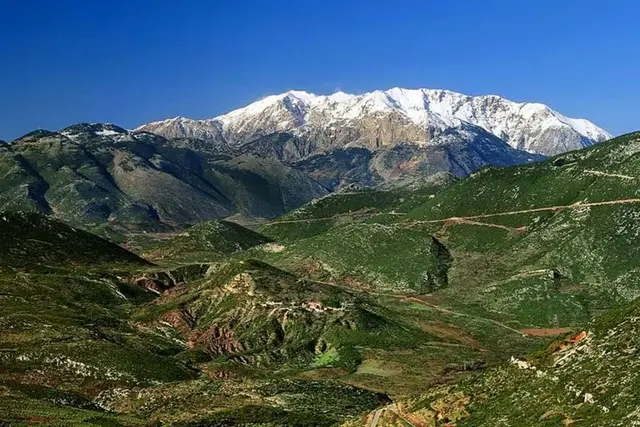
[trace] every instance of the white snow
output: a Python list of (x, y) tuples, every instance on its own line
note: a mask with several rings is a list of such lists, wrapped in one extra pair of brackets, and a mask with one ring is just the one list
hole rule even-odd
[(318, 97), (316, 95), (302, 91), (290, 91), (283, 94), (268, 96), (258, 101), (224, 115), (214, 118), (226, 125), (236, 120), (245, 118), (249, 116), (258, 115), (267, 109), (288, 98), (295, 105), (306, 107), (313, 103)]
[(121, 133), (119, 132), (107, 129), (105, 129), (100, 131), (94, 132), (97, 134), (95, 135), (104, 136), (113, 136), (118, 135)]
[[(500, 132), (508, 132), (511, 127), (509, 122), (515, 119), (522, 121), (536, 121), (547, 126), (567, 125), (581, 135), (591, 139), (598, 140), (610, 137), (608, 133), (586, 120), (569, 118), (540, 103), (516, 103), (494, 95), (479, 96), (473, 97), (451, 91), (427, 89), (405, 89), (396, 87), (385, 91), (379, 90), (359, 95), (348, 94), (340, 91), (328, 96), (320, 96), (302, 91), (290, 91), (283, 94), (270, 96), (224, 115), (214, 118), (229, 126), (236, 120), (245, 121), (288, 98), (292, 105), (303, 111), (305, 119), (311, 111), (322, 112), (324, 117), (328, 117), (333, 121), (346, 120), (359, 118), (366, 114), (390, 112), (398, 113), (417, 125), (425, 124), (431, 113), (437, 115), (441, 122), (448, 124), (455, 125), (461, 120), (481, 127), (500, 136)], [(496, 108), (489, 110), (485, 106), (494, 104)]]
[[(170, 119), (179, 121), (181, 126), (196, 127), (198, 123), (208, 122), (210, 126), (217, 122), (226, 134), (251, 134), (257, 131), (293, 131), (308, 126), (329, 129), (346, 122), (379, 115), (394, 114), (414, 125), (427, 128), (446, 129), (466, 123), (480, 127), (504, 140), (515, 148), (533, 151), (539, 149), (536, 143), (542, 132), (549, 129), (571, 130), (593, 142), (598, 142), (611, 138), (610, 134), (585, 119), (569, 118), (540, 103), (517, 103), (495, 95), (471, 96), (446, 90), (432, 89), (406, 89), (397, 87), (384, 91), (380, 90), (357, 95), (339, 91), (325, 97), (302, 91), (290, 91), (282, 94), (268, 96), (247, 106), (209, 120), (197, 121), (182, 118)], [(153, 123), (147, 126), (162, 126), (166, 121)], [(587, 140), (585, 145), (591, 145)]]

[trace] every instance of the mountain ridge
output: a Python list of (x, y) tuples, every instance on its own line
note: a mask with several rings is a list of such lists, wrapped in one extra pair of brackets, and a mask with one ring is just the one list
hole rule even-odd
[[(395, 135), (379, 135), (383, 146), (404, 140), (427, 141), (449, 129), (459, 127), (466, 123), (480, 127), (502, 139), (514, 148), (538, 154), (551, 155), (590, 145), (611, 138), (610, 134), (587, 120), (569, 118), (545, 105), (538, 103), (517, 103), (496, 95), (470, 96), (448, 90), (432, 89), (411, 89), (393, 88), (385, 91), (379, 90), (357, 95), (339, 92), (329, 95), (317, 95), (302, 91), (292, 91), (266, 97), (243, 107), (210, 119), (195, 120), (178, 117), (140, 126), (137, 130), (145, 130), (172, 137), (197, 135), (214, 140), (224, 140), (233, 145), (239, 145), (258, 135), (280, 132), (294, 132), (300, 135), (312, 134), (319, 129), (331, 133), (337, 127), (353, 126), (362, 127), (364, 120), (373, 119), (379, 124), (390, 118), (400, 122), (394, 125)], [(406, 134), (397, 134), (399, 130), (404, 130)]]
[(82, 123), (67, 127), (58, 132), (36, 130), (0, 148), (0, 176), (4, 177), (0, 189), (0, 210), (34, 211), (50, 214), (75, 226), (90, 229), (100, 234), (120, 233), (124, 230), (163, 231), (210, 219), (226, 217), (237, 213), (257, 217), (275, 217), (316, 197), (326, 194), (326, 189), (305, 175), (273, 160), (258, 158), (249, 154), (232, 157), (221, 152), (197, 151), (198, 141), (189, 139), (169, 140), (151, 133), (131, 132), (112, 124), (92, 124)]

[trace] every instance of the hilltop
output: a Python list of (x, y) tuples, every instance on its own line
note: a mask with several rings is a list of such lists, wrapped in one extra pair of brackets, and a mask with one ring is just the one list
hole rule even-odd
[(127, 233), (176, 231), (198, 222), (239, 214), (251, 217), (272, 218), (328, 192), (323, 187), (302, 173), (276, 162), (247, 155), (230, 156), (223, 150), (204, 151), (195, 140), (170, 140), (145, 132), (130, 132), (115, 125), (99, 124), (78, 124), (56, 132), (41, 130), (30, 133), (0, 148), (0, 210), (18, 210), (44, 213), (63, 221), (122, 241)]

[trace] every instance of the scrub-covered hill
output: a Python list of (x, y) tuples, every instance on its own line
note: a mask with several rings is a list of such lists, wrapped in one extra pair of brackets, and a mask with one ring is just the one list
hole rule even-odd
[[(316, 200), (252, 231), (227, 222), (203, 222), (149, 250), (163, 266), (180, 265), (177, 269), (145, 264), (125, 251), (107, 243), (95, 254), (111, 254), (98, 264), (83, 254), (57, 270), (5, 270), (0, 276), (0, 319), (6, 332), (0, 339), (1, 411), (9, 422), (31, 423), (30, 412), (52, 424), (83, 418), (132, 425), (145, 422), (163, 425), (422, 425), (441, 426), (634, 425), (639, 386), (634, 373), (639, 286), (637, 273), (640, 197), (636, 182), (640, 174), (640, 134), (630, 134), (585, 150), (557, 156), (544, 162), (503, 169), (486, 168), (461, 181), (444, 178), (421, 189), (365, 190), (350, 188)], [(14, 245), (37, 258), (48, 244), (80, 254), (85, 241), (95, 245), (104, 242), (51, 222), (38, 238), (27, 232), (13, 235)], [(32, 246), (30, 238), (44, 242)]]
[(184, 263), (193, 262), (215, 261), (236, 253), (243, 251), (255, 246), (271, 242), (269, 238), (233, 222), (216, 220), (211, 220), (194, 225), (173, 238), (158, 243), (146, 249), (144, 254), (146, 258), (156, 261), (180, 262)]
[[(583, 151), (569, 153), (538, 164), (499, 169), (485, 169), (405, 209), (399, 204), (369, 211), (359, 219), (340, 217), (341, 221), (321, 228), (322, 222), (303, 218), (296, 220), (279, 220), (262, 228), (271, 237), (282, 236), (282, 246), (278, 252), (254, 250), (252, 255), (289, 270), (307, 271), (326, 280), (359, 282), (378, 290), (432, 293), (453, 306), (512, 323), (516, 327), (566, 327), (586, 321), (596, 314), (635, 297), (640, 291), (635, 272), (638, 256), (637, 236), (640, 196), (636, 182), (640, 172), (640, 134), (631, 134)], [(287, 232), (277, 231), (286, 224)]]
[(429, 393), (410, 401), (396, 402), (373, 412), (368, 416), (346, 423), (345, 426), (371, 425), (374, 418), (379, 427), (404, 425), (408, 422), (414, 425), (493, 427), (497, 426), (524, 427), (580, 425), (587, 426), (631, 426), (640, 423), (637, 401), (640, 390), (637, 350), (640, 345), (640, 334), (636, 323), (640, 313), (640, 304), (636, 301), (615, 309), (585, 326), (584, 330), (557, 341), (544, 351), (534, 353), (522, 358), (513, 358), (508, 364), (469, 377), (452, 386), (435, 388)]
[(40, 130), (32, 132), (0, 148), (0, 211), (17, 210), (40, 212), (74, 225), (115, 238), (129, 232), (158, 232), (175, 230), (202, 221), (221, 218), (236, 214), (257, 217), (274, 218), (328, 192), (309, 177), (278, 162), (249, 155), (231, 155), (222, 147), (204, 147), (196, 141), (181, 139), (171, 140), (146, 132), (130, 132), (117, 126), (105, 124), (78, 124), (56, 132)]
[(0, 213), (0, 270), (33, 269), (41, 269), (45, 267), (60, 268), (83, 264), (109, 264), (113, 263), (139, 265), (146, 265), (146, 261), (114, 244), (81, 230), (76, 229), (36, 213), (10, 212)]

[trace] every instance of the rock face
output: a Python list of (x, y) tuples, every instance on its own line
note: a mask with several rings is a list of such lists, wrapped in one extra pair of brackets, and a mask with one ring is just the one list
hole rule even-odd
[(306, 92), (294, 91), (272, 96), (213, 119), (196, 121), (184, 118), (177, 118), (144, 125), (139, 129), (170, 137), (196, 137), (218, 142), (224, 140), (234, 147), (249, 143), (259, 137), (275, 133), (290, 132), (307, 143), (297, 154), (301, 157), (323, 150), (356, 146), (371, 149), (377, 149), (403, 141), (440, 143), (439, 137), (454, 129), (471, 125), (481, 128), (506, 142), (513, 148), (543, 155), (553, 155), (587, 146), (611, 138), (609, 134), (586, 120), (568, 118), (545, 105), (536, 103), (516, 103), (494, 95), (473, 97), (446, 90), (419, 89), (413, 90), (395, 88), (389, 90), (353, 95), (340, 92), (327, 96), (318, 96)]
[(209, 143), (207, 150), (226, 149), (277, 160), (303, 171), (320, 180), (330, 191), (352, 183), (362, 186), (383, 186), (412, 185), (427, 178), (430, 174), (443, 172), (464, 176), (484, 166), (505, 166), (539, 160), (546, 156), (582, 148), (610, 138), (609, 134), (586, 120), (568, 118), (542, 104), (530, 103), (516, 103), (494, 95), (473, 97), (449, 91), (424, 89), (411, 90), (395, 88), (390, 90), (354, 95), (339, 92), (329, 96), (319, 96), (298, 90), (271, 96), (230, 113), (209, 120), (193, 120), (179, 117), (142, 126), (138, 129), (173, 138), (201, 138)]
[(382, 187), (389, 188), (415, 185), (437, 174), (446, 173), (461, 177), (465, 176), (486, 165), (505, 166), (542, 160), (544, 156), (529, 153), (514, 149), (488, 132), (473, 126), (449, 131), (438, 137), (440, 143), (434, 144), (430, 143), (402, 142), (386, 147), (374, 150), (353, 147), (333, 149), (327, 152), (315, 155), (293, 164), (295, 168), (305, 172), (328, 188), (335, 189), (351, 184), (356, 184), (368, 187)]
[(168, 138), (192, 138), (213, 141), (222, 141), (222, 125), (218, 121), (212, 120), (196, 120), (180, 117), (175, 117), (177, 118), (151, 123), (139, 129), (151, 131), (153, 128), (153, 133), (164, 136)]
[(172, 140), (146, 132), (130, 132), (113, 125), (93, 124), (78, 124), (56, 132), (37, 130), (0, 149), (0, 210), (20, 210), (46, 213), (72, 224), (100, 231), (128, 230), (161, 231), (202, 221), (237, 214), (255, 217), (275, 217), (327, 192), (324, 188), (303, 173), (290, 168), (275, 160), (264, 159), (248, 154), (232, 157), (226, 154), (224, 147), (214, 150), (198, 150), (198, 140), (184, 139)]

